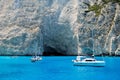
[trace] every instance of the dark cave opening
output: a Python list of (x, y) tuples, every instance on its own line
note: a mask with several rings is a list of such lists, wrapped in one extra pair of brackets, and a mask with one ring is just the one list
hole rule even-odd
[(43, 52), (43, 56), (66, 56), (64, 54), (56, 52), (51, 52), (53, 53), (49, 52)]
[(66, 56), (62, 53), (60, 53), (54, 48), (46, 46), (47, 47), (44, 47), (43, 57), (44, 56)]

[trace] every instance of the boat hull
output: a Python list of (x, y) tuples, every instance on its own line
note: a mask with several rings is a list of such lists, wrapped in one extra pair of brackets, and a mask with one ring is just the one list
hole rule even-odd
[(105, 62), (103, 61), (87, 61), (89, 62), (83, 61), (74, 61), (74, 65), (77, 66), (99, 66), (97, 67), (102, 66), (100, 67), (105, 66)]

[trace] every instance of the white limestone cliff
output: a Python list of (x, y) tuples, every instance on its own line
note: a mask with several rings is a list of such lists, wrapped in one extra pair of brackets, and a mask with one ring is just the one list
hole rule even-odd
[[(105, 4), (104, 4), (103, 0), (0, 0), (0, 55), (32, 55), (41, 51), (41, 53), (45, 52), (52, 53), (61, 53), (65, 55), (76, 55), (79, 53), (77, 52), (84, 54), (92, 53), (92, 52), (94, 48), (95, 54), (99, 54), (103, 53), (111, 55), (120, 55), (120, 7), (119, 3), (115, 2), (109, 2)], [(92, 32), (93, 30), (93, 34), (92, 36)]]

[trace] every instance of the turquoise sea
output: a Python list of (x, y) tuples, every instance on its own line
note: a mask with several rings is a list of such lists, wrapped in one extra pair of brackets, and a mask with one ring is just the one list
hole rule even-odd
[(31, 57), (17, 57), (13, 58), (8, 56), (9, 57), (1, 56), (0, 59), (0, 80), (120, 80), (120, 57), (104, 57), (104, 59), (106, 62), (106, 66), (104, 67), (98, 67), (80, 66), (73, 66), (72, 59), (75, 59), (75, 56), (61, 56), (43, 57), (43, 59), (44, 60), (33, 63), (30, 60)]

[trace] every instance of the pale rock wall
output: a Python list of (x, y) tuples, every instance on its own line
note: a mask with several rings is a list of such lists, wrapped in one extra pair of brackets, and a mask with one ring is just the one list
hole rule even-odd
[(116, 3), (111, 3), (111, 2), (102, 7), (101, 12), (99, 16), (96, 16), (96, 13), (93, 11), (85, 12), (89, 10), (89, 6), (87, 4), (91, 6), (95, 4), (103, 4), (102, 0), (0, 0), (0, 55), (29, 55), (37, 53), (50, 52), (56, 52), (61, 53), (67, 55), (76, 55), (79, 53), (83, 54), (87, 54), (92, 53), (93, 49), (95, 53), (95, 54), (108, 53), (111, 55), (116, 54), (116, 55), (120, 55), (120, 5)]

